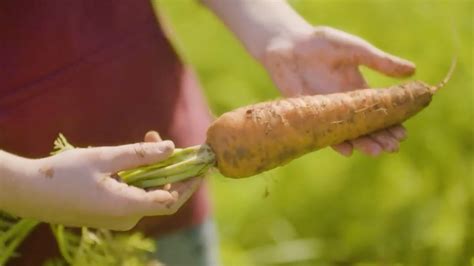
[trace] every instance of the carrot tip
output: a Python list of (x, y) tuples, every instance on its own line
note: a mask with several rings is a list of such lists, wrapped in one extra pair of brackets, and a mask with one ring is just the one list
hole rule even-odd
[(457, 56), (454, 56), (452, 60), (452, 62), (447, 74), (443, 80), (438, 84), (432, 87), (432, 91), (433, 93), (437, 91), (446, 85), (449, 80), (450, 80), (455, 69), (457, 64)]

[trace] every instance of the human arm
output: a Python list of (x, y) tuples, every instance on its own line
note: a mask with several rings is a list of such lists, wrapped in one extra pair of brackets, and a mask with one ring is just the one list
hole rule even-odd
[[(399, 77), (410, 76), (416, 68), (413, 63), (383, 52), (360, 38), (329, 27), (313, 27), (300, 16), (283, 0), (200, 0), (206, 5), (232, 30), (254, 58), (263, 65), (283, 95), (288, 97), (309, 94), (325, 94), (369, 87), (358, 69), (359, 65), (364, 65), (390, 76)], [(353, 148), (370, 155), (377, 155), (383, 151), (392, 152), (398, 150), (399, 142), (405, 138), (405, 129), (401, 126), (396, 126), (369, 135), (334, 146), (336, 150), (345, 155), (351, 155)]]
[(39, 159), (30, 159), (17, 156), (0, 150), (0, 209), (17, 216), (25, 218), (33, 218), (45, 222), (62, 224), (72, 226), (84, 226), (117, 230), (127, 230), (134, 226), (143, 216), (164, 215), (173, 213), (192, 194), (199, 183), (199, 179), (193, 179), (176, 185), (167, 189), (148, 191), (122, 183), (111, 177), (114, 173), (127, 169), (156, 162), (165, 159), (173, 152), (174, 146), (170, 141), (149, 143), (138, 143), (112, 147), (80, 148), (65, 151), (53, 156)]

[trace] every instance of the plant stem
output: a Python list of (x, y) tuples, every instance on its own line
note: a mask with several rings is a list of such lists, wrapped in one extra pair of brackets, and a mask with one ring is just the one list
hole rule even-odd
[(157, 169), (162, 167), (167, 166), (183, 161), (192, 156), (196, 154), (196, 151), (202, 146), (195, 146), (182, 149), (175, 149), (173, 153), (170, 157), (163, 161), (154, 164), (133, 169), (120, 172), (120, 176), (122, 177), (122, 180), (128, 180), (129, 177), (134, 176), (141, 173), (146, 172), (153, 169)]
[(39, 221), (28, 219), (22, 219), (18, 222), (2, 236), (2, 238), (0, 241), (4, 241), (6, 242), (11, 238), (13, 239), (7, 244), (5, 249), (0, 252), (0, 265), (4, 265), (13, 254), (16, 249), (24, 239), (30, 232), (32, 230), (39, 224)]
[(202, 175), (206, 173), (208, 169), (215, 165), (215, 155), (208, 145), (204, 144), (183, 149), (176, 149), (173, 154), (167, 159), (156, 164), (151, 165), (120, 172), (119, 175), (123, 182), (136, 186), (144, 188), (154, 187), (187, 179), (193, 177)]
[(173, 183), (187, 179), (191, 177), (200, 176), (206, 173), (210, 166), (204, 165), (195, 165), (197, 166), (192, 166), (186, 170), (177, 174), (168, 176), (149, 179), (141, 180), (131, 184), (142, 188), (147, 188), (161, 186), (169, 183)]

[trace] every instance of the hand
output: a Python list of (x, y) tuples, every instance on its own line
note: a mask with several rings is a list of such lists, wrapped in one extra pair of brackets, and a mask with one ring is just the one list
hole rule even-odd
[(25, 159), (25, 175), (21, 178), (15, 178), (15, 183), (10, 183), (5, 192), (11, 194), (13, 200), (4, 205), (5, 211), (21, 217), (34, 218), (45, 222), (62, 224), (70, 226), (84, 226), (117, 230), (129, 230), (144, 216), (172, 214), (192, 193), (199, 183), (198, 179), (190, 180), (167, 190), (158, 190), (148, 191), (122, 183), (110, 176), (119, 171), (157, 162), (165, 159), (174, 151), (174, 145), (170, 140), (150, 143), (139, 143), (113, 147), (79, 148), (66, 151), (50, 157), (34, 160)]
[[(202, 177), (194, 177), (186, 180), (170, 184), (167, 184), (162, 187), (163, 190), (169, 192), (174, 196), (175, 202), (170, 206), (169, 210), (171, 214), (177, 211), (193, 194), (199, 186), (202, 180)], [(149, 131), (145, 134), (144, 141), (147, 142), (158, 142), (162, 141), (160, 135), (155, 131)]]
[[(289, 97), (302, 95), (325, 94), (367, 88), (367, 83), (358, 69), (359, 65), (364, 65), (392, 77), (405, 77), (414, 73), (415, 67), (413, 63), (386, 53), (376, 48), (360, 38), (329, 27), (316, 27), (306, 31), (300, 31), (296, 34), (282, 34), (273, 38), (268, 44), (260, 60), (283, 95)], [(347, 156), (351, 155), (354, 148), (366, 154), (374, 156), (379, 154), (383, 151), (394, 152), (399, 149), (399, 144), (406, 136), (405, 130), (400, 124), (393, 127), (333, 146), (336, 151)]]
[[(199, 186), (203, 178), (201, 177), (194, 177), (186, 180), (170, 184), (162, 185), (161, 189), (168, 191), (180, 191), (180, 196), (172, 209), (176, 210), (182, 206), (193, 194)], [(154, 217), (149, 217), (151, 218), (141, 220), (134, 229), (135, 230), (142, 232), (146, 234), (153, 234), (155, 228), (160, 224)], [(159, 134), (155, 131), (150, 131), (146, 133), (145, 138), (144, 137), (145, 142), (156, 142), (161, 140)]]

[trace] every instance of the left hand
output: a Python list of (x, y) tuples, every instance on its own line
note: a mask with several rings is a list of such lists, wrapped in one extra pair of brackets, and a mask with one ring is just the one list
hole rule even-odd
[[(161, 190), (169, 192), (171, 195), (175, 195), (175, 201), (170, 207), (170, 211), (166, 214), (174, 214), (194, 193), (199, 187), (203, 179), (201, 175), (197, 177), (193, 177), (186, 180), (181, 181), (173, 183), (169, 183), (159, 188), (155, 188), (149, 191), (157, 191)], [(148, 143), (159, 142), (163, 141), (157, 131), (150, 130), (145, 134), (144, 138), (144, 142)]]
[[(367, 88), (367, 83), (359, 70), (359, 65), (363, 65), (393, 77), (405, 77), (413, 74), (415, 70), (415, 65), (408, 61), (383, 52), (361, 38), (349, 34), (329, 27), (315, 27), (308, 31), (286, 36), (279, 36), (272, 39), (268, 44), (260, 60), (283, 95), (289, 97), (302, 95), (325, 94)], [(354, 148), (366, 154), (374, 156), (379, 154), (383, 151), (394, 152), (398, 150), (400, 141), (406, 137), (405, 129), (400, 125), (393, 127), (333, 146), (336, 151), (347, 156), (351, 155)]]
[[(194, 177), (192, 178), (174, 183), (169, 183), (155, 189), (153, 190), (158, 190), (167, 191), (171, 193), (175, 193), (178, 195), (177, 200), (174, 206), (172, 214), (185, 204), (187, 200), (189, 200), (199, 187), (202, 182), (203, 177)], [(143, 232), (147, 234), (152, 234), (153, 230), (157, 225), (157, 220), (153, 217), (145, 217), (133, 228), (138, 231)], [(160, 142), (161, 138), (157, 131), (150, 130), (145, 134), (144, 139), (145, 142)]]
[(0, 209), (13, 215), (25, 218), (33, 218), (43, 222), (62, 224), (69, 226), (82, 226), (115, 230), (130, 230), (143, 216), (170, 215), (177, 211), (194, 192), (200, 183), (200, 178), (192, 178), (160, 189), (146, 190), (120, 182), (115, 178), (115, 174), (121, 171), (162, 161), (168, 158), (174, 152), (174, 144), (170, 141), (161, 141), (157, 133), (153, 132), (146, 135), (145, 142), (116, 146), (84, 148), (75, 148), (44, 158), (32, 159), (16, 156), (0, 151)]

